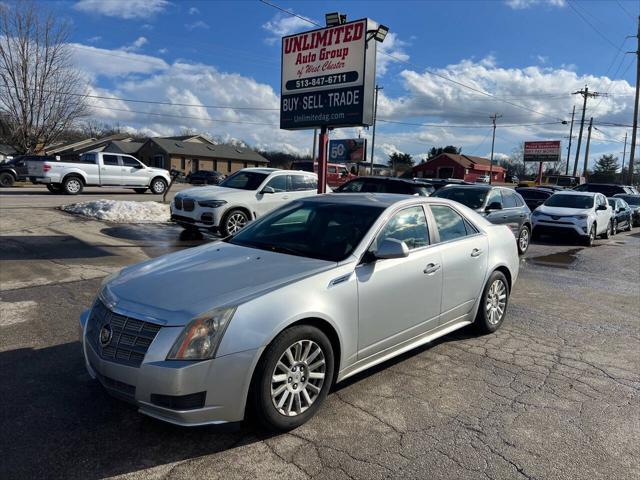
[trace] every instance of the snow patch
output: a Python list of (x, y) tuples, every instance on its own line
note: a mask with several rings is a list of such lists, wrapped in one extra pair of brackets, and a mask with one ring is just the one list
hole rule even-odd
[(97, 200), (65, 205), (61, 207), (63, 211), (88, 217), (117, 223), (161, 223), (170, 221), (170, 210), (169, 205), (151, 201), (146, 202), (128, 201), (104, 200)]

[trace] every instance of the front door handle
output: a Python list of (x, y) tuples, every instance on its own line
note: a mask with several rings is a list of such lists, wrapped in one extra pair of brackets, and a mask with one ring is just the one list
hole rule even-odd
[(286, 195), (282, 197), (284, 200), (290, 199), (288, 198), (290, 197)]
[(424, 273), (428, 275), (432, 274), (436, 272), (441, 268), (440, 264), (431, 263), (427, 265), (423, 272)]
[(474, 248), (471, 253), (471, 257), (479, 257), (483, 252), (481, 249), (475, 248)]

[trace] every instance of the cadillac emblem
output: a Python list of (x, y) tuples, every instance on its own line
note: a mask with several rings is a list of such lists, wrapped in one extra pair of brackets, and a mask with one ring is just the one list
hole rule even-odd
[(102, 326), (102, 327), (99, 334), (99, 340), (102, 347), (105, 347), (109, 345), (112, 339), (112, 335), (113, 335), (111, 327), (108, 323)]

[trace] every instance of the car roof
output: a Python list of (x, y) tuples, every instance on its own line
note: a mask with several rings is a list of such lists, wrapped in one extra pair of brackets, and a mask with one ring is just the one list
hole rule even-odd
[(640, 194), (622, 193), (618, 193), (613, 196), (615, 197), (640, 197)]
[(363, 180), (361, 179), (370, 180), (376, 180), (385, 181), (398, 182), (410, 184), (414, 185), (419, 183), (421, 187), (425, 184), (410, 178), (389, 177), (383, 176), (359, 176), (349, 181)]
[(246, 168), (239, 170), (242, 171), (261, 173), (267, 174), (276, 173), (285, 173), (289, 174), (293, 173), (298, 174), (302, 173), (306, 175), (316, 175), (312, 172), (310, 172), (299, 170), (289, 170), (273, 168), (251, 167), (253, 168)]
[(317, 203), (336, 203), (348, 205), (375, 206), (386, 208), (398, 203), (425, 203), (429, 204), (436, 203), (445, 203), (455, 205), (458, 203), (448, 199), (433, 197), (428, 197), (412, 195), (381, 193), (330, 193), (305, 197), (298, 201)]
[(542, 187), (538, 188), (539, 187), (516, 187), (515, 190), (517, 192), (540, 192), (544, 193), (551, 194), (555, 192), (554, 190)]
[(554, 195), (572, 195), (576, 196), (578, 195), (595, 197), (597, 195), (603, 195), (602, 193), (598, 192), (577, 191), (569, 190), (566, 190), (562, 191), (558, 191), (554, 192)]

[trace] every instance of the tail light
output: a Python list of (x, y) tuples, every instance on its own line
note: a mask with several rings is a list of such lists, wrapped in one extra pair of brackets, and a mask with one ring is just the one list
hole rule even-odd
[(46, 172), (50, 171), (52, 167), (50, 167), (52, 166), (46, 163), (44, 163), (43, 166), (43, 171)]

